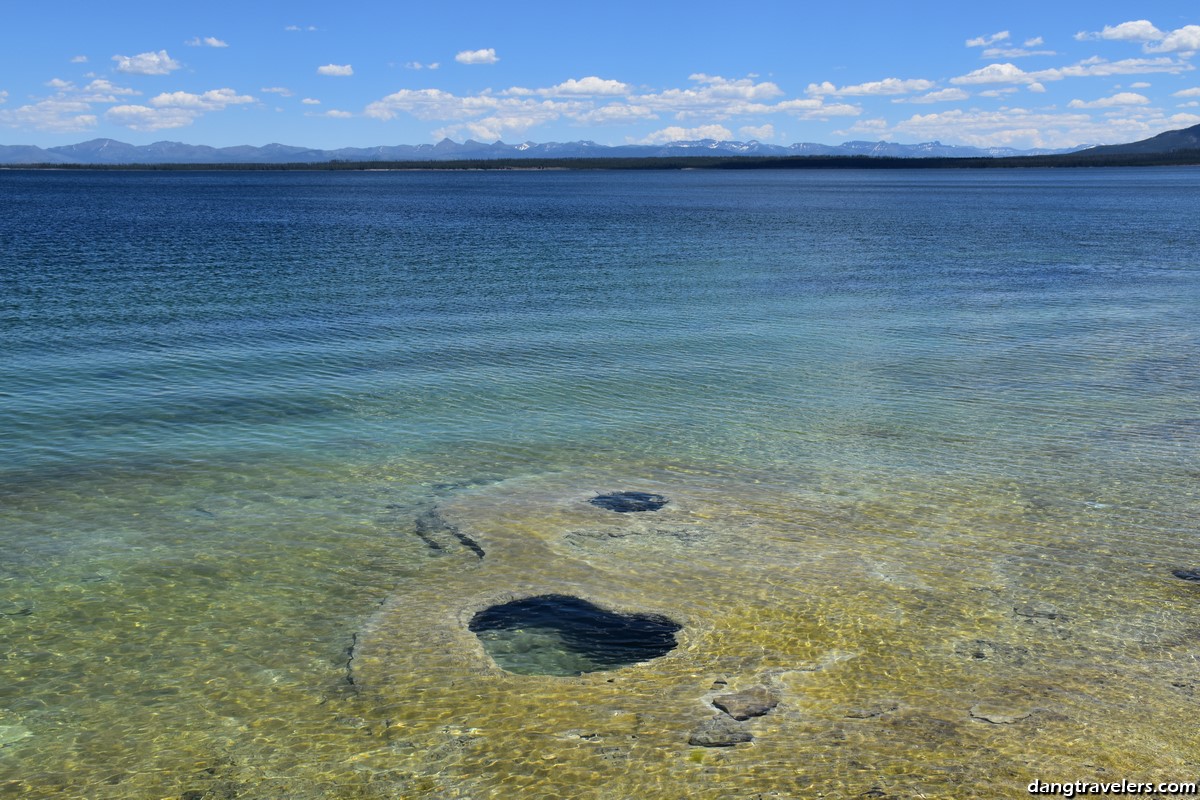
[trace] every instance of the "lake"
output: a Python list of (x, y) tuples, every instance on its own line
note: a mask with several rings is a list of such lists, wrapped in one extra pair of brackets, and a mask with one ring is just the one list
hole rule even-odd
[[(431, 798), (1026, 797), (1030, 781), (1195, 781), (1200, 774), (1195, 728), (1200, 688), (1200, 172), (1152, 168), (964, 171), (162, 172), (0, 171), (0, 798)], [(486, 634), (528, 670), (509, 671), (471, 626), (486, 607), (545, 595), (678, 627), (676, 646), (663, 656), (605, 670), (572, 650), (571, 634), (537, 623)], [(777, 702), (765, 713), (734, 723), (713, 701), (749, 689)], [(620, 514), (589, 501), (620, 491), (662, 496), (655, 511)], [(726, 746), (697, 744), (707, 725), (750, 735)]]

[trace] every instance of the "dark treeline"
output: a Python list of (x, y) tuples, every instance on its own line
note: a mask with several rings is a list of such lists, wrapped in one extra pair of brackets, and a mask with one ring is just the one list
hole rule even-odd
[(735, 156), (708, 157), (704, 156), (616, 158), (510, 159), (434, 161), (340, 161), (268, 164), (260, 163), (200, 164), (55, 164), (9, 165), (0, 169), (185, 171), (370, 171), (390, 170), (487, 171), (586, 170), (784, 169), (983, 169), (1049, 167), (1178, 166), (1200, 164), (1200, 148), (1160, 153), (1120, 154), (1081, 152), (1066, 154), (996, 158), (908, 158), (861, 156), (806, 156), (772, 157)]

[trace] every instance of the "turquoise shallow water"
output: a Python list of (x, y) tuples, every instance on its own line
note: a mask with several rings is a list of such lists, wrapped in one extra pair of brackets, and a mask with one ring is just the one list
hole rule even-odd
[[(0, 173), (0, 637), (0, 797), (391, 797), (620, 796), (853, 796), (869, 790), (942, 796), (1021, 796), (1027, 780), (1090, 774), (1200, 778), (1200, 757), (1186, 726), (1196, 711), (1199, 585), (1173, 578), (1171, 570), (1200, 567), (1196, 553), (1200, 428), (1200, 184), (1192, 170), (672, 173)], [(685, 624), (679, 655), (613, 674), (626, 695), (609, 696), (604, 679), (506, 677), (474, 646), (463, 621), (488, 598), (573, 591), (606, 605), (671, 614)], [(713, 681), (769, 683), (784, 701), (757, 724), (755, 742), (716, 752), (686, 745)], [(660, 492), (672, 500), (661, 513), (603, 516), (586, 498), (613, 489)], [(1027, 718), (997, 725), (981, 702)], [(537, 699), (537, 712), (505, 705), (516, 696)], [(889, 711), (847, 718), (851, 705)], [(487, 551), (480, 560), (450, 530)], [(423, 539), (417, 519), (440, 519)]]

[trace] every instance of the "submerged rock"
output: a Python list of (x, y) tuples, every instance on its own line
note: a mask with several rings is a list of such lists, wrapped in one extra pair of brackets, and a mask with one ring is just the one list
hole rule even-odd
[(726, 714), (722, 714), (712, 718), (699, 725), (690, 735), (688, 742), (691, 746), (712, 747), (726, 747), (753, 741), (753, 736), (741, 724)]
[(486, 555), (484, 550), (476, 540), (464, 533), (456, 526), (446, 520), (437, 509), (431, 509), (418, 516), (414, 524), (414, 532), (432, 551), (441, 552), (446, 550), (446, 544), (453, 541), (471, 551), (477, 558), (482, 560)]
[(1200, 582), (1200, 569), (1178, 569), (1173, 571), (1174, 577), (1187, 581), (1196, 582)]
[(1004, 706), (977, 704), (969, 709), (969, 715), (973, 719), (993, 724), (1001, 725), (1014, 724), (1031, 716), (1038, 709), (1011, 708)]
[(604, 509), (620, 513), (656, 511), (666, 505), (668, 501), (664, 496), (652, 493), (628, 491), (599, 495), (589, 500), (591, 504)]
[(4, 747), (33, 735), (31, 731), (21, 725), (0, 725), (0, 747)]
[(718, 696), (712, 699), (712, 704), (736, 720), (743, 721), (750, 718), (764, 715), (773, 709), (778, 705), (779, 700), (766, 686), (757, 685), (735, 693)]

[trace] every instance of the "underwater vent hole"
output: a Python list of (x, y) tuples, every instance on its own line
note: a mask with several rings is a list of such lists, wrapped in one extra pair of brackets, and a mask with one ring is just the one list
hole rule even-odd
[(469, 625), (498, 666), (511, 673), (568, 676), (623, 667), (664, 656), (677, 646), (675, 635), (682, 627), (665, 616), (650, 614), (624, 614), (606, 610), (574, 596), (551, 594), (531, 597), (490, 607), (476, 614)]
[(620, 513), (625, 513), (651, 511), (657, 511), (667, 504), (667, 499), (662, 495), (644, 492), (626, 491), (599, 495), (588, 500), (593, 505), (608, 510)]

